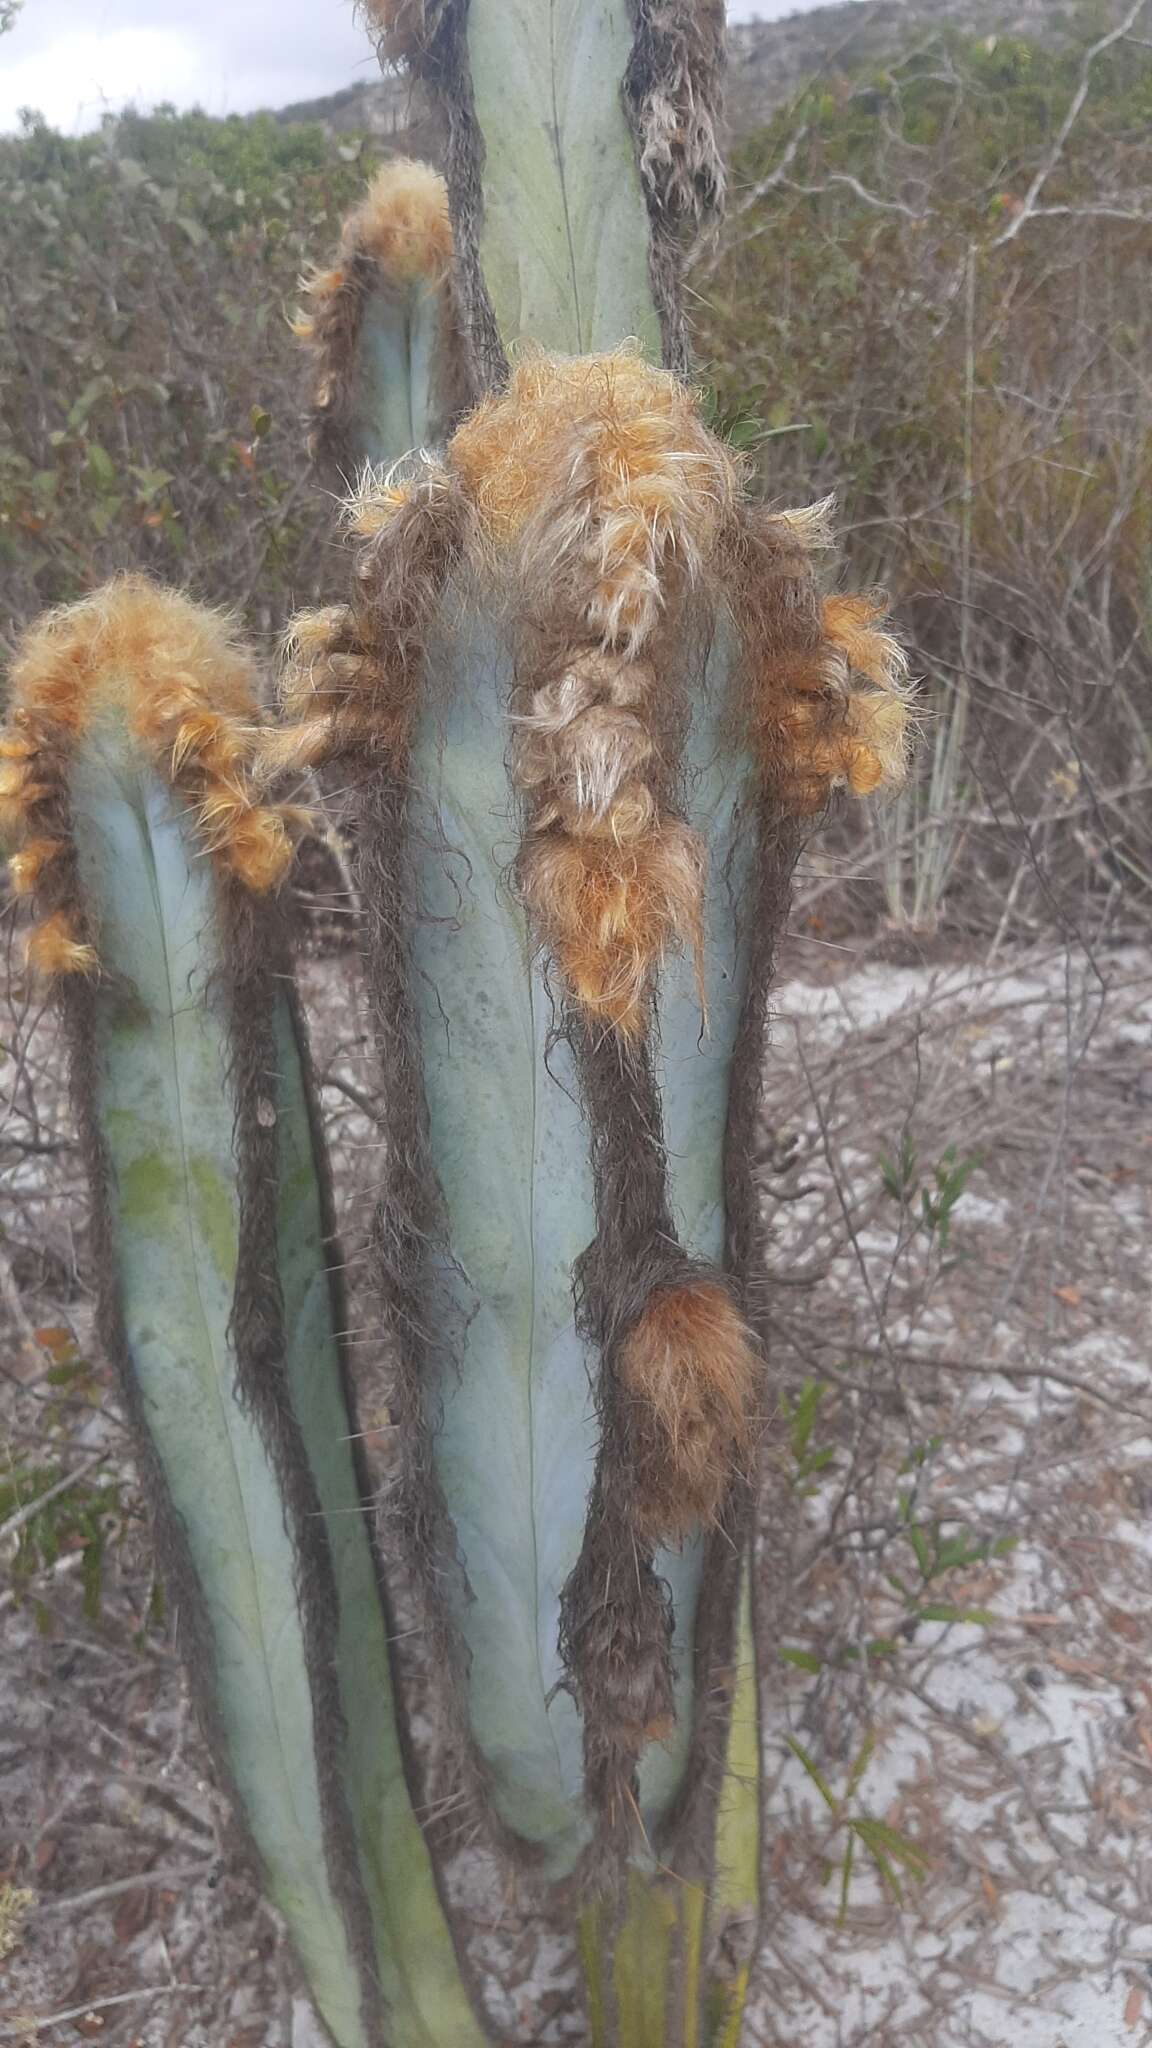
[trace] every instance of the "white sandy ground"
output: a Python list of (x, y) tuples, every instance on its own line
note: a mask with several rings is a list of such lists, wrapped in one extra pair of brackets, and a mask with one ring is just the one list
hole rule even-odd
[[(874, 967), (821, 987), (794, 985), (782, 992), (778, 1047), (793, 1030), (818, 1087), (829, 1051), (846, 1060), (860, 1041), (930, 1021), (933, 1080), (948, 1063), (959, 1069), (960, 1148), (989, 1148), (955, 1212), (951, 1246), (962, 1264), (924, 1286), (882, 1289), (895, 1264), (891, 1218), (864, 1219), (853, 1264), (833, 1261), (829, 1285), (859, 1292), (866, 1271), (894, 1347), (914, 1329), (919, 1393), (938, 1395), (924, 1430), (945, 1440), (922, 1468), (913, 1520), (1016, 1541), (1009, 1556), (945, 1574), (925, 1596), (988, 1612), (986, 1624), (921, 1622), (899, 1654), (848, 1680), (834, 1668), (837, 1644), (894, 1635), (909, 1605), (884, 1576), (917, 1579), (909, 1538), (898, 1532), (822, 1547), (834, 1506), (856, 1501), (839, 1483), (858, 1425), (805, 1504), (811, 1566), (794, 1642), (829, 1661), (818, 1675), (791, 1670), (766, 1730), (771, 1825), (778, 1834), (779, 1905), (763, 2039), (813, 2048), (953, 2048), (1118, 2048), (1152, 2042), (1152, 1542), (1152, 1424), (1105, 1409), (1069, 1385), (975, 1373), (935, 1388), (924, 1361), (937, 1353), (1042, 1366), (1148, 1407), (1147, 1187), (1083, 1155), (1085, 1130), (1067, 1070), (1088, 1033), (1100, 1062), (1149, 1064), (1152, 984), (1138, 955), (1105, 963), (1106, 996), (1087, 965), (1056, 959), (1002, 977), (962, 968), (934, 974)], [(847, 1909), (840, 1915), (839, 1883), (846, 1833), (782, 1738), (792, 1733), (838, 1795), (869, 1729), (877, 1745), (847, 1811), (881, 1817), (924, 1852), (927, 1872), (896, 1907), (858, 1844)], [(876, 1154), (849, 1121), (850, 1144), (800, 1114), (802, 1175), (814, 1192), (776, 1215), (776, 1267), (837, 1240), (835, 1215), (821, 1239), (819, 1215), (835, 1178), (850, 1207), (876, 1178)], [(1014, 1068), (1033, 1103), (1033, 1145), (1022, 1186), (969, 1084), (1003, 1089)], [(888, 1517), (901, 1489), (906, 1417), (891, 1417), (871, 1439), (880, 1466), (858, 1519)], [(1053, 1266), (1047, 1297), (1013, 1274), (1012, 1236), (1028, 1223), (1042, 1185), (1048, 1216), (1029, 1261)], [(1088, 1141), (1112, 1123), (1087, 1108)], [(1017, 1118), (1009, 1099), (1001, 1136), (1011, 1145)], [(888, 1075), (889, 1108), (904, 1084)]]
[[(1152, 1174), (1152, 976), (1147, 956), (1128, 951), (1092, 961), (1060, 954), (932, 971), (874, 964), (791, 980), (781, 989), (770, 1095), (780, 1142), (770, 1184), (780, 1322), (774, 1358), (794, 1389), (810, 1376), (828, 1385), (811, 1443), (834, 1448), (803, 1501), (787, 1639), (821, 1669), (783, 1668), (766, 1735), (776, 1914), (759, 2038), (792, 2048), (1152, 2048), (1152, 1398), (1149, 1393), (1148, 1190)], [(200, 1869), (201, 1877), (150, 1893), (139, 1925), (127, 1897), (32, 1915), (0, 1989), (0, 2024), (130, 1992), (132, 2004), (101, 2009), (100, 2040), (127, 2048), (317, 2048), (280, 1943), (246, 1880), (227, 1870), (209, 1886), (220, 1821), (172, 1659), (107, 1619), (94, 1631), (82, 1620), (74, 1577), (44, 1590), (56, 1632), (41, 1642), (26, 1612), (8, 1609), (0, 1796), (29, 1839), (44, 1907), (159, 1864)], [(883, 1190), (878, 1163), (908, 1129), (924, 1178), (949, 1144), (980, 1159), (957, 1205), (946, 1261)], [(898, 1503), (912, 1488), (911, 1522), (1015, 1548), (940, 1576), (925, 1596), (989, 1613), (984, 1623), (910, 1622), (917, 1567)], [(923, 1853), (926, 1874), (895, 1905), (860, 1849), (842, 1918), (838, 1880), (850, 1816), (877, 1816)], [(22, 1158), (8, 1183), (31, 1233), (45, 1224), (66, 1261), (76, 1220), (74, 1163), (46, 1190), (38, 1157)], [(540, 2041), (580, 2039), (557, 1973), (527, 1968), (507, 2008), (556, 2002)], [(328, 964), (314, 973), (321, 1064), (358, 1079), (357, 1028), (325, 1018)], [(832, 1815), (783, 1738), (796, 1738), (839, 1798), (867, 1736), (875, 1748), (846, 1809)], [(343, 1166), (364, 1157), (367, 1128), (336, 1090), (325, 1094)], [(879, 1637), (898, 1642), (897, 1654), (872, 1661), (843, 1655)], [(59, 1320), (50, 1300), (35, 1297), (30, 1320)]]

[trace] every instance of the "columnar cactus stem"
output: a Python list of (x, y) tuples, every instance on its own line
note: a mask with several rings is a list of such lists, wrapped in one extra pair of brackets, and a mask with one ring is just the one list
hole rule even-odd
[(480, 2043), (405, 1784), (384, 1626), (354, 1466), (342, 1380), (340, 1297), (329, 1262), (327, 1197), (303, 1037), (273, 892), (291, 854), (292, 813), (263, 799), (252, 775), (257, 739), (253, 667), (219, 619), (138, 579), (125, 579), (33, 629), (14, 664), (11, 717), (0, 747), (7, 769), (6, 805), (23, 840), (14, 878), (36, 903), (31, 958), (53, 981), (70, 1052), (73, 1097), (88, 1166), (101, 1338), (119, 1376), (185, 1655), (216, 1761), (338, 2048)]
[(365, 463), (386, 467), (400, 455), (438, 440), (467, 403), (470, 395), (452, 274), (452, 235), (443, 180), (426, 164), (397, 159), (380, 168), (363, 199), (347, 219), (334, 263), (303, 281), (305, 302), (292, 325), (296, 334), (314, 350), (317, 367), (313, 398), (313, 453), (322, 470), (348, 489)]
[[(773, 939), (783, 920), (801, 821), (842, 781), (863, 792), (897, 764), (902, 728), (894, 650), (856, 600), (821, 605), (810, 556), (824, 538), (819, 513), (762, 517), (747, 505), (741, 466), (700, 424), (693, 395), (643, 356), (686, 368), (677, 253), (723, 192), (714, 128), (722, 17), (714, 5), (580, 0), (373, 0), (385, 54), (412, 65), (442, 116), (464, 354), (481, 400), (415, 482), (367, 478), (351, 517), (367, 541), (355, 604), (375, 681), (322, 665), (297, 699), (300, 758), (340, 758), (340, 781), (356, 781), (371, 974), (387, 1075), (398, 1015), (412, 1013), (402, 1068), (422, 1076), (428, 1120), (399, 1102), (379, 1242), (437, 1245), (405, 1270), (408, 1372), (423, 1381), (438, 1483), (455, 1526), (463, 1579), (456, 1617), (469, 1651), (469, 1716), (501, 1819), (563, 1871), (592, 1832), (601, 1872), (643, 1844), (677, 1800), (697, 1687), (695, 1794), (678, 1798), (679, 1838), (702, 1856), (717, 1755), (713, 1681), (691, 1658), (706, 1527), (717, 1525), (706, 1656), (724, 1664), (758, 1409), (755, 1152)], [(433, 488), (453, 511), (459, 553), (416, 692), (394, 595), (421, 578), (406, 524)], [(405, 792), (385, 852), (373, 822), (385, 788)], [(733, 614), (710, 663), (704, 656), (727, 599)], [(384, 1299), (399, 1299), (397, 1270), (384, 1259)], [(424, 1458), (412, 1451), (416, 1525)], [(340, 627), (330, 641), (334, 665), (351, 644)], [(863, 694), (849, 684), (852, 665), (876, 684)], [(363, 418), (359, 446), (368, 453), (378, 424)]]

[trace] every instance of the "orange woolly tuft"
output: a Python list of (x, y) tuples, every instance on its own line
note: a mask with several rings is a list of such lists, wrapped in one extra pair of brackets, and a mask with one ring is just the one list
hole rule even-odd
[[(653, 739), (641, 720), (632, 713), (607, 706), (592, 706), (567, 730), (557, 733), (537, 730), (523, 734), (516, 745), (514, 771), (518, 785), (525, 790), (548, 788), (552, 790), (556, 815), (566, 817), (574, 830), (595, 828), (626, 781), (645, 767), (653, 752)], [(547, 814), (536, 817), (537, 826), (551, 821)]]
[(779, 802), (794, 815), (813, 816), (825, 807), (834, 788), (846, 788), (858, 798), (899, 785), (905, 775), (910, 735), (907, 659), (895, 638), (881, 627), (886, 603), (876, 595), (842, 594), (820, 599), (812, 567), (811, 554), (829, 544), (829, 500), (805, 510), (774, 514), (746, 510), (733, 527), (732, 557), (725, 565), (744, 642), (746, 709), (750, 741)]
[(22, 759), (0, 761), (0, 823), (8, 832), (18, 832), (25, 828), (28, 820), (39, 804), (51, 794), (50, 786), (39, 779), (31, 762)]
[(857, 692), (849, 700), (847, 711), (847, 729), (868, 763), (867, 771), (873, 788), (899, 786), (906, 774), (912, 734), (913, 715), (906, 697), (889, 690)]
[(67, 755), (103, 716), (120, 716), (193, 808), (207, 849), (247, 887), (263, 893), (281, 881), (293, 857), (288, 825), (300, 823), (300, 812), (259, 801), (254, 780), (258, 724), (256, 673), (251, 659), (221, 617), (139, 576), (125, 576), (73, 605), (48, 614), (26, 634), (13, 665), (11, 721), (0, 740), (0, 792), (25, 841), (10, 863), (13, 888), (38, 898), (43, 919), (29, 942), (29, 959), (42, 972), (94, 971), (96, 954), (80, 933), (67, 805)]
[(446, 185), (441, 175), (430, 165), (413, 159), (397, 158), (382, 166), (376, 173), (363, 200), (346, 221), (343, 233), (345, 251), (362, 253), (372, 257), (390, 281), (405, 285), (420, 280), (439, 283), (447, 276), (452, 264), (453, 242)]
[[(432, 165), (400, 157), (379, 168), (361, 201), (345, 218), (336, 264), (305, 279), (302, 288), (310, 304), (289, 323), (298, 338), (334, 353), (333, 370), (341, 353), (337, 302), (344, 295), (358, 293), (357, 267), (367, 263), (374, 267), (378, 280), (402, 291), (422, 282), (432, 287), (444, 283), (452, 269), (453, 243), (446, 185)], [(359, 308), (347, 308), (349, 328), (358, 325)]]
[(864, 797), (900, 781), (904, 772), (908, 712), (903, 700), (887, 693), (869, 692), (842, 698), (798, 700), (787, 707), (771, 740), (772, 763), (779, 787), (790, 807), (803, 816), (823, 809), (833, 788), (846, 787), (853, 796)]
[(349, 494), (342, 509), (344, 529), (358, 539), (372, 540), (392, 526), (411, 499), (411, 487), (406, 484), (393, 485), (381, 482), (378, 475), (368, 471), (357, 489)]
[(665, 602), (664, 585), (700, 574), (738, 497), (743, 475), (729, 453), (701, 422), (696, 395), (667, 372), (653, 368), (632, 350), (575, 359), (528, 354), (516, 365), (506, 392), (483, 401), (455, 432), (447, 456), (477, 508), (480, 533), (499, 548), (518, 544), (520, 574), (531, 588), (547, 591), (563, 578), (581, 602), (585, 630), (604, 645), (636, 652), (657, 624)]
[(517, 362), (505, 393), (484, 400), (451, 437), (446, 460), (474, 511), (474, 564), (493, 578), (515, 613), (518, 650), (511, 775), (530, 805), (520, 870), (525, 903), (578, 1003), (629, 1037), (644, 1030), (654, 972), (668, 945), (688, 945), (700, 964), (704, 849), (687, 827), (669, 814), (668, 705), (677, 611), (690, 586), (703, 575), (740, 497), (743, 472), (700, 419), (696, 396), (675, 378), (623, 349), (582, 359), (527, 353)]
[(289, 329), (297, 339), (309, 345), (317, 340), (318, 319), (328, 304), (345, 286), (346, 279), (343, 267), (334, 267), (326, 270), (317, 270), (299, 279), (299, 287), (308, 299), (314, 302), (315, 311), (299, 306), (288, 320)]
[(675, 1541), (714, 1518), (734, 1476), (748, 1465), (762, 1368), (751, 1335), (722, 1284), (701, 1278), (657, 1293), (622, 1344), (617, 1366), (620, 1382), (636, 1407), (633, 1419), (638, 1452), (633, 1516), (638, 1535), (654, 1544)]
[(11, 857), (8, 863), (9, 878), (13, 894), (23, 897), (34, 893), (45, 870), (64, 850), (63, 842), (57, 839), (41, 837), (31, 840)]
[(907, 677), (907, 662), (902, 649), (890, 633), (878, 629), (878, 623), (887, 616), (887, 604), (881, 598), (859, 594), (839, 594), (825, 598), (823, 610), (824, 632), (833, 646), (843, 653), (850, 669), (863, 675), (879, 690), (898, 689)]
[(98, 958), (94, 947), (77, 937), (73, 921), (67, 912), (56, 912), (35, 926), (28, 935), (27, 954), (29, 964), (37, 973), (47, 978), (71, 974), (94, 975), (98, 970)]
[(140, 575), (124, 575), (87, 597), (43, 616), (26, 634), (12, 668), (12, 704), (64, 734), (85, 730), (102, 707), (126, 708), (135, 732), (161, 747), (173, 743), (172, 719), (194, 714), (247, 724), (257, 717), (256, 667), (223, 618)]
[(253, 807), (233, 822), (227, 843), (228, 864), (244, 886), (258, 894), (267, 893), (281, 881), (293, 859), (293, 845), (282, 809), (270, 807)]
[(553, 831), (529, 840), (520, 862), (520, 878), (525, 901), (575, 998), (591, 1015), (613, 1025), (625, 1037), (637, 1037), (645, 1028), (653, 974), (663, 952), (677, 943), (691, 949), (701, 970), (704, 851), (695, 833), (671, 819), (636, 838), (619, 840), (609, 835), (579, 837)]
[[(295, 615), (290, 622), (282, 642), (279, 693), (281, 711), (290, 718), (310, 718), (337, 708), (347, 688), (354, 686), (353, 657), (340, 655), (351, 628), (351, 614), (347, 606), (337, 605)], [(272, 730), (265, 735), (264, 750), (285, 736)], [(349, 663), (346, 671), (339, 665), (343, 659)]]

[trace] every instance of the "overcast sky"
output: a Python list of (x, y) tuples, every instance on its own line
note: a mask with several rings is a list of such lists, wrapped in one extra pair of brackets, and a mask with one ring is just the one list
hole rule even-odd
[[(377, 72), (367, 37), (354, 21), (352, 0), (26, 0), (14, 31), (0, 38), (0, 132), (14, 128), (20, 107), (34, 107), (55, 127), (70, 133), (94, 125), (103, 113), (131, 101), (145, 109), (165, 100), (219, 114), (280, 105), (325, 94)], [(819, 0), (739, 0), (730, 8), (735, 19), (772, 18), (816, 4)]]

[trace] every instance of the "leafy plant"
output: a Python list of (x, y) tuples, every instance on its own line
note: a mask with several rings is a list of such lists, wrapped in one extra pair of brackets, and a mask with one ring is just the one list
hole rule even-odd
[(843, 1793), (835, 1794), (807, 1749), (791, 1734), (784, 1739), (831, 1814), (833, 1839), (842, 1829), (846, 1837), (839, 1861), (839, 1918), (842, 1923), (848, 1911), (857, 1845), (864, 1849), (888, 1893), (899, 1906), (904, 1901), (903, 1878), (920, 1883), (930, 1867), (926, 1854), (900, 1831), (864, 1811), (851, 1811), (856, 1795), (874, 1753), (875, 1741), (871, 1734), (865, 1738), (850, 1769)]
[(953, 1213), (980, 1161), (976, 1156), (961, 1158), (955, 1144), (948, 1145), (930, 1170), (930, 1181), (923, 1181), (921, 1166), (910, 1133), (904, 1132), (896, 1160), (883, 1153), (879, 1164), (885, 1192), (906, 1211), (919, 1210), (919, 1223), (942, 1256), (946, 1254), (950, 1241)]
[[(96, 1483), (84, 1477), (76, 1478), (56, 1465), (21, 1468), (0, 1481), (0, 1537), (9, 1521), (18, 1523), (10, 1572), (13, 1589), (22, 1597), (38, 1573), (50, 1571), (65, 1553), (80, 1551), (84, 1612), (91, 1621), (99, 1617), (106, 1556), (124, 1528), (124, 1503), (119, 1482)], [(40, 1601), (32, 1603), (40, 1626), (49, 1626), (48, 1611)]]
[(0, 196), (11, 250), (13, 287), (0, 314), (0, 573), (14, 630), (47, 603), (69, 600), (118, 569), (138, 567), (208, 587), (219, 600), (238, 603), (258, 630), (276, 632), (297, 588), (315, 583), (327, 508), (305, 488), (307, 456), (298, 431), (298, 375), (285, 316), (318, 242), (333, 236), (364, 174), (319, 127), (289, 127), (267, 116), (220, 120), (169, 111), (110, 119), (94, 136), (62, 137), (35, 120), (20, 137), (0, 137)]
[[(1149, 352), (1149, 307), (1134, 287), (1152, 248), (1147, 150), (1129, 139), (1146, 133), (1152, 102), (1152, 57), (1129, 39), (1104, 51), (1088, 69), (1086, 99), (1060, 147), (1036, 215), (1005, 241), (1077, 95), (1086, 50), (1114, 18), (1078, 5), (1036, 38), (968, 33), (943, 18), (882, 64), (842, 57), (842, 84), (813, 80), (735, 151), (732, 188), (741, 195), (720, 248), (701, 252), (696, 270), (701, 338), (714, 364), (720, 412), (754, 392), (768, 419), (809, 422), (820, 431), (768, 440), (758, 455), (769, 489), (784, 502), (811, 487), (839, 492), (857, 571), (892, 587), (915, 643), (926, 740), (903, 793), (842, 841), (850, 868), (868, 874), (869, 887), (844, 892), (844, 912), (922, 941), (942, 926), (1027, 939), (1111, 890), (1147, 904), (1148, 664), (1148, 518), (1152, 424), (1143, 367)], [(1082, 283), (1084, 318), (1075, 328), (1066, 318), (1066, 279)]]
[(831, 1442), (813, 1447), (812, 1439), (824, 1398), (830, 1390), (828, 1384), (810, 1378), (805, 1380), (796, 1395), (782, 1397), (781, 1410), (788, 1427), (790, 1449), (795, 1468), (794, 1481), (802, 1496), (815, 1490), (807, 1483), (830, 1467), (836, 1455), (836, 1445)]
[(1015, 1537), (976, 1539), (964, 1525), (947, 1536), (940, 1521), (922, 1525), (913, 1520), (914, 1496), (906, 1492), (900, 1495), (899, 1511), (903, 1533), (912, 1552), (919, 1582), (911, 1587), (898, 1573), (888, 1571), (888, 1582), (908, 1605), (906, 1624), (909, 1628), (923, 1621), (989, 1623), (995, 1618), (987, 1609), (969, 1607), (938, 1599), (924, 1600), (923, 1596), (944, 1574), (1008, 1556), (1015, 1546)]

